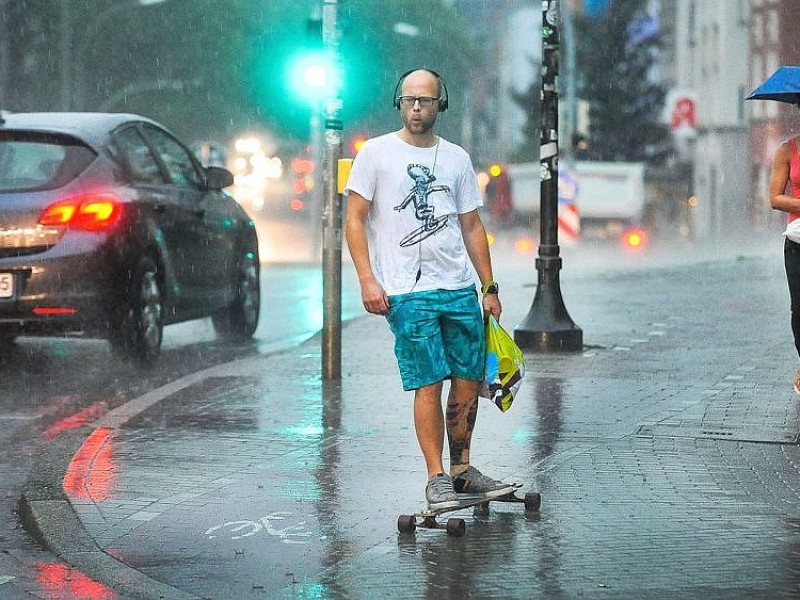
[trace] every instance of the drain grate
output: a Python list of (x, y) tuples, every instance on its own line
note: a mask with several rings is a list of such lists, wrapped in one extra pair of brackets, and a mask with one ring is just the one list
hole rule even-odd
[(680, 422), (682, 423), (661, 423), (640, 426), (637, 432), (637, 436), (644, 437), (666, 437), (696, 439), (708, 439), (756, 443), (795, 445), (800, 444), (800, 433), (796, 426), (783, 425), (783, 426), (743, 423), (733, 427), (728, 427), (713, 425), (699, 425), (695, 423)]

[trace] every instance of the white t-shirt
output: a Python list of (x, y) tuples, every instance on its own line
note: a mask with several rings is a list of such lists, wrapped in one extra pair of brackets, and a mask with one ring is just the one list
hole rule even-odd
[(429, 148), (416, 147), (405, 142), (394, 132), (367, 141), (355, 158), (344, 193), (356, 192), (372, 203), (368, 218), (368, 236), (375, 276), (388, 295), (436, 289), (463, 289), (473, 282), (458, 216), (483, 206), (476, 176), (468, 154), (462, 148), (439, 137), (436, 145)]

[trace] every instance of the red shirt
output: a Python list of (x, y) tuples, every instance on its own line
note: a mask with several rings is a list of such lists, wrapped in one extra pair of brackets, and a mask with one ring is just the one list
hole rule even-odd
[[(788, 141), (790, 149), (790, 160), (789, 183), (791, 197), (800, 198), (800, 154), (798, 150), (796, 138), (792, 138)], [(800, 217), (800, 213), (789, 213), (788, 218), (788, 223)]]

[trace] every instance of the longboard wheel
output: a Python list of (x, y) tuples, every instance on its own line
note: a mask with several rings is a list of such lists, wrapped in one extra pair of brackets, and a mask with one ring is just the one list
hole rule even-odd
[(452, 518), (447, 520), (446, 530), (448, 534), (456, 537), (460, 537), (464, 535), (466, 530), (466, 525), (464, 520), (459, 518)]
[(399, 515), (397, 526), (400, 533), (405, 533), (407, 534), (414, 533), (416, 528), (416, 518), (412, 515)]
[(541, 504), (541, 494), (538, 492), (527, 492), (524, 497), (525, 511), (539, 511)]

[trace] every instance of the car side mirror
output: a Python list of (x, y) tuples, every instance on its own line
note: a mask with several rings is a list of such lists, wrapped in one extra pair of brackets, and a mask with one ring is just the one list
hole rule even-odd
[(214, 166), (209, 166), (205, 168), (207, 188), (213, 190), (220, 190), (232, 185), (234, 182), (233, 174), (228, 170), (222, 167)]

